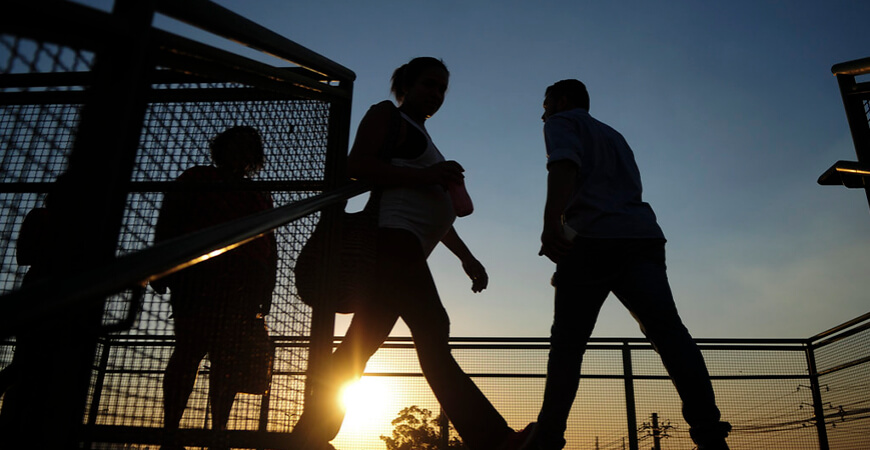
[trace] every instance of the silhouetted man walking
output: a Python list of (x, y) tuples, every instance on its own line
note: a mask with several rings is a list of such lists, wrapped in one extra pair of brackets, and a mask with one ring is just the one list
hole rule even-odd
[(603, 302), (611, 292), (628, 308), (659, 354), (683, 402), (683, 414), (700, 449), (728, 449), (725, 440), (731, 425), (721, 421), (705, 361), (677, 312), (666, 274), (664, 245), (665, 239), (650, 205), (643, 201), (640, 174), (631, 149), (621, 134), (589, 115), (589, 98), (585, 85), (577, 80), (562, 80), (547, 88), (543, 116), (547, 156), (548, 184), (541, 252), (558, 265), (552, 281), (555, 288), (555, 308), (544, 400), (534, 435), (527, 449), (556, 450), (563, 448), (568, 416), (578, 388), (582, 357)]

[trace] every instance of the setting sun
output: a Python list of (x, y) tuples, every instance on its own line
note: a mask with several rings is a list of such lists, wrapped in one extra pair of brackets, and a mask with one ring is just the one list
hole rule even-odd
[(376, 377), (365, 377), (344, 387), (342, 394), (342, 403), (346, 410), (346, 416), (342, 428), (342, 432), (349, 432), (370, 430), (374, 427), (382, 426), (384, 422), (389, 422), (392, 418), (388, 407), (390, 403), (390, 391), (384, 379)]

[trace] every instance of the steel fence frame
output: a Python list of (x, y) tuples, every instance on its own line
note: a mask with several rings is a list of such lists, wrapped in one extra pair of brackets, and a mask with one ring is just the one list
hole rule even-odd
[(856, 155), (858, 161), (838, 161), (820, 176), (818, 183), (822, 185), (842, 185), (848, 188), (863, 188), (870, 203), (870, 151), (870, 81), (858, 78), (870, 74), (870, 57), (856, 60), (839, 63), (832, 66), (831, 71), (836, 77)]
[[(50, 166), (38, 166), (31, 156), (23, 173), (3, 170), (0, 194), (3, 198), (3, 271), (12, 268), (4, 278), (0, 316), (3, 337), (22, 332), (25, 324), (41, 323), (42, 336), (65, 335), (51, 341), (61, 357), (55, 361), (71, 375), (56, 380), (60, 393), (35, 392), (31, 402), (52, 406), (33, 411), (22, 434), (48, 446), (71, 447), (83, 442), (80, 428), (86, 405), (106, 373), (94, 373), (92, 360), (105, 361), (104, 333), (130, 328), (135, 323), (138, 304), (156, 294), (140, 287), (186, 253), (190, 259), (288, 223), (298, 211), (279, 209), (257, 219), (222, 228), (220, 233), (199, 233), (174, 248), (148, 247), (148, 239), (128, 243), (129, 226), (142, 230), (146, 239), (155, 216), (143, 216), (129, 205), (134, 197), (144, 198), (152, 210), (161, 193), (180, 188), (166, 179), (136, 179), (136, 169), (154, 105), (278, 102), (311, 102), (325, 105), (317, 139), (322, 139), (323, 156), (312, 176), (303, 179), (271, 178), (228, 188), (279, 192), (285, 201), (296, 202), (328, 190), (331, 194), (307, 204), (306, 214), (335, 215), (340, 201), (367, 189), (361, 185), (338, 193), (337, 188), (345, 183), (344, 168), (348, 139), (354, 72), (209, 1), (117, 0), (110, 14), (71, 2), (10, 0), (0, 18), (3, 64), (0, 74), (0, 105), (11, 128), (4, 128), (2, 161), (14, 158), (13, 146), (45, 145), (51, 153)], [(23, 215), (51, 190), (58, 191), (55, 214), (64, 225), (54, 240), (53, 279), (19, 289), (22, 273), (15, 268), (13, 243)], [(154, 15), (162, 14), (275, 57), (275, 64), (264, 63), (152, 27)], [(303, 332), (308, 332), (313, 345), (303, 358), (306, 368), (313, 372), (330, 351), (334, 315), (307, 310)], [(282, 270), (292, 269), (293, 255), (301, 244), (297, 238), (286, 241), (288, 259)], [(310, 233), (315, 215), (302, 222), (299, 234)], [(57, 123), (69, 128), (67, 133), (47, 136)], [(298, 303), (292, 285), (287, 285), (283, 295)], [(51, 423), (51, 433), (39, 431), (44, 423)], [(63, 189), (54, 179), (63, 172)], [(26, 112), (31, 105), (38, 115)], [(219, 131), (218, 123), (208, 130)]]
[[(82, 267), (109, 267), (118, 261), (128, 195), (155, 194), (175, 189), (172, 184), (133, 177), (149, 105), (204, 101), (261, 101), (300, 99), (330, 103), (323, 177), (316, 180), (269, 180), (256, 182), (248, 188), (269, 191), (333, 192), (343, 181), (343, 168), (348, 139), (353, 72), (206, 0), (119, 0), (111, 15), (69, 2), (8, 0), (0, 20), (0, 34), (11, 37), (13, 48), (22, 38), (52, 45), (36, 49), (49, 52), (57, 67), (46, 70), (36, 66), (0, 74), (0, 105), (76, 105), (72, 113), (47, 109), (32, 119), (38, 122), (48, 116), (70, 130), (46, 137), (63, 150), (68, 182), (59, 213), (70, 224), (59, 237), (57, 271), (73, 275), (53, 279), (56, 286), (86, 275), (109, 280), (108, 272), (84, 272)], [(775, 423), (743, 423), (728, 416), (736, 425), (733, 448), (770, 448), (770, 436), (785, 435), (783, 448), (859, 449), (867, 433), (870, 410), (867, 376), (870, 316), (866, 315), (808, 339), (698, 339), (710, 362), (713, 381), (726, 404), (746, 405), (753, 393), (762, 400), (750, 410), (780, 413)], [(68, 311), (51, 338), (69, 378), (51, 380), (60, 392), (35, 392), (35, 400), (50, 405), (32, 419), (50, 423), (52, 436), (32, 436), (59, 447), (112, 448), (116, 445), (161, 443), (163, 439), (154, 425), (102, 424), (109, 386), (115, 376), (142, 377), (144, 388), (131, 392), (130, 399), (154, 403), (161, 393), (153, 388), (162, 368), (124, 366), (123, 352), (131, 350), (136, 363), (141, 347), (166, 348), (174, 343), (168, 334), (105, 334), (105, 296), (119, 288), (85, 283), (80, 292), (5, 288), (2, 318), (4, 329), (43, 317), (52, 309), (74, 305), (82, 309), (70, 318)], [(689, 445), (677, 412), (679, 403), (650, 345), (643, 339), (592, 339), (579, 401), (611, 402), (624, 409), (600, 424), (617, 431), (603, 444), (632, 448), (668, 439), (672, 448)], [(523, 382), (544, 380), (547, 339), (499, 338), (453, 338), (452, 346), (459, 362), (496, 403), (508, 405), (524, 392)], [(290, 428), (270, 429), (275, 414), (287, 414), (287, 401), (266, 396), (257, 401), (257, 416), (231, 432), (183, 429), (184, 439), (192, 445), (209, 446), (218, 443), (247, 448), (286, 448)], [(333, 315), (325, 308), (312, 314), (309, 336), (273, 335), (281, 352), (304, 352), (307, 367), (277, 367), (274, 375), (298, 383), (320, 367), (333, 345)], [(870, 72), (868, 59), (834, 66), (861, 165), (870, 146), (868, 84), (855, 82), (855, 76)], [(296, 64), (295, 68), (276, 67), (153, 28), (152, 19), (158, 12)], [(65, 169), (42, 161), (30, 161), (50, 176), (0, 182), (0, 193), (11, 197), (4, 204), (21, 215), (57, 184), (49, 179)], [(423, 379), (413, 362), (413, 345), (405, 338), (387, 342), (372, 361), (390, 360), (390, 353), (405, 354), (404, 370), (370, 370), (366, 378)], [(140, 291), (121, 294), (120, 326), (129, 328)], [(512, 427), (534, 419), (533, 400), (525, 400), (523, 411), (504, 408)], [(239, 230), (221, 237), (198, 235), (206, 243), (191, 253), (245, 239)], [(326, 198), (318, 208), (327, 216), (334, 214), (345, 193)], [(270, 222), (258, 219), (254, 225), (270, 230), (292, 219), (286, 217)], [(14, 343), (4, 340), (0, 361), (8, 364)], [(763, 391), (778, 382), (779, 397), (764, 398)], [(217, 81), (221, 86), (192, 89), (178, 87)], [(30, 301), (48, 292), (53, 295), (36, 308)], [(12, 220), (5, 220), (2, 231), (11, 237)], [(655, 421), (645, 422), (647, 411), (655, 406)], [(148, 279), (126, 274), (131, 285)], [(595, 416), (582, 411), (578, 424)], [(252, 234), (251, 222), (237, 226)], [(86, 225), (75, 219), (93, 217)], [(82, 338), (67, 339), (57, 331)]]
[(820, 448), (860, 448), (866, 445), (866, 437), (870, 431), (867, 424), (870, 420), (870, 369), (870, 312), (810, 338), (808, 346), (808, 353), (811, 357), (810, 373), (814, 382), (814, 404), (817, 428), (820, 436), (830, 447), (823, 446)]
[[(696, 339), (706, 358), (725, 419), (735, 426), (728, 443), (735, 449), (766, 448), (836, 449), (860, 449), (870, 428), (870, 382), (854, 384), (856, 373), (865, 373), (870, 361), (870, 313), (840, 326), (807, 339)], [(569, 427), (567, 448), (645, 448), (692, 449), (687, 426), (679, 415), (679, 399), (648, 340), (640, 338), (592, 338), (588, 349), (578, 397)], [(547, 338), (473, 338), (451, 338), (451, 348), (458, 362), (484, 391), (515, 429), (535, 420), (546, 372), (546, 357), (549, 346)], [(439, 408), (418, 367), (413, 341), (406, 337), (394, 337), (387, 341), (369, 363), (364, 378), (399, 387), (392, 391), (395, 398), (383, 399), (386, 404), (404, 406), (415, 405), (435, 411)], [(248, 422), (238, 417), (235, 428), (218, 437), (200, 429), (185, 430), (189, 445), (207, 446), (217, 438), (248, 448), (289, 448), (290, 434), (271, 431), (270, 418), (281, 413), (279, 403), (270, 407), (267, 399), (264, 407), (278, 410), (262, 412)], [(91, 406), (89, 434), (94, 442), (158, 444), (161, 438), (153, 426), (122, 426), (100, 425), (100, 401), (96, 395)], [(130, 336), (109, 338), (101, 344), (120, 348), (147, 345), (171, 346), (170, 336)], [(378, 449), (379, 445), (360, 441), (342, 431), (336, 445), (347, 450)], [(308, 337), (274, 336), (279, 347), (288, 352), (308, 347)], [(98, 373), (133, 374), (128, 368), (112, 365), (104, 358)], [(587, 413), (609, 409), (605, 402), (623, 412), (598, 418)], [(304, 371), (277, 370), (274, 377), (305, 377)], [(159, 368), (137, 374), (160, 377)], [(380, 433), (389, 435), (389, 421), (384, 421)], [(838, 374), (850, 374), (845, 383), (837, 380)], [(139, 392), (143, 396), (160, 394)]]

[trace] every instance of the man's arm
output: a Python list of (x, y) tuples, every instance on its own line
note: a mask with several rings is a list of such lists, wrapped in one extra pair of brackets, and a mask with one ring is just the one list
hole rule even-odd
[(548, 164), (547, 196), (544, 214), (544, 228), (541, 236), (542, 246), (540, 253), (556, 263), (567, 254), (572, 246), (572, 242), (566, 239), (563, 234), (562, 217), (567, 206), (573, 194), (577, 168), (574, 162), (565, 160)]
[(483, 265), (476, 259), (453, 227), (447, 233), (440, 241), (461, 260), (463, 269), (472, 281), (472, 291), (477, 293), (485, 289), (488, 284), (488, 275)]

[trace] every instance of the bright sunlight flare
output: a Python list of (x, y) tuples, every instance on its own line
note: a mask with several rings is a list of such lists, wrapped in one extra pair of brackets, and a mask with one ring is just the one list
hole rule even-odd
[(390, 399), (391, 393), (384, 379), (377, 377), (364, 377), (358, 381), (345, 386), (342, 393), (342, 403), (346, 410), (346, 414), (342, 429), (342, 435), (346, 432), (360, 432), (371, 431), (376, 428), (382, 426), (384, 422), (389, 423), (394, 413), (389, 407), (391, 403)]

